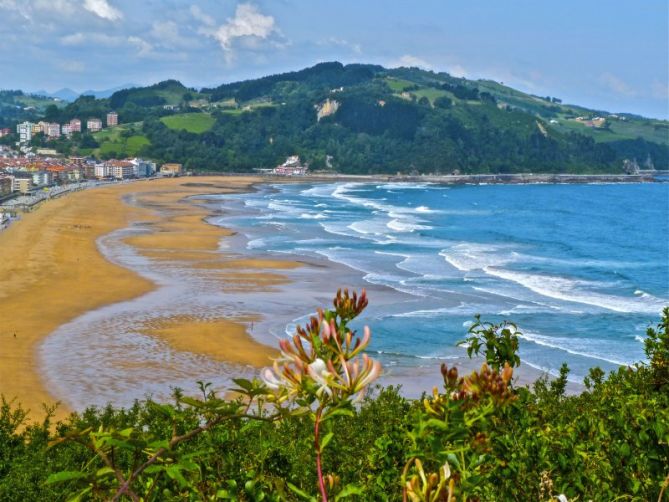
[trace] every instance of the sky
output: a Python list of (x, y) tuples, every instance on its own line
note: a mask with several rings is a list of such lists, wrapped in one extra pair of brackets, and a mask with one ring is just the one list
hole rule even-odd
[(612, 112), (626, 112), (669, 119), (669, 3), (665, 0), (336, 0), (0, 0), (0, 88), (55, 91), (67, 87), (77, 91), (106, 89), (128, 84), (145, 85), (172, 78), (196, 88), (303, 68), (322, 61), (377, 63), (387, 67), (412, 66), (446, 72), (459, 77), (492, 79), (533, 94), (556, 96), (567, 102)]

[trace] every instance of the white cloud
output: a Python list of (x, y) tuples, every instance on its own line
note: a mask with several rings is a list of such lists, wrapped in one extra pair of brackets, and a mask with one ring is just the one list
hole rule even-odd
[(179, 47), (184, 48), (191, 48), (197, 46), (196, 40), (183, 36), (179, 29), (179, 26), (173, 21), (154, 21), (150, 34), (153, 40), (159, 45), (164, 47), (175, 48)]
[(354, 43), (344, 39), (340, 39), (335, 37), (330, 37), (330, 38), (317, 42), (318, 45), (325, 46), (332, 45), (341, 47), (346, 48), (350, 50), (356, 54), (362, 54), (362, 48), (360, 44)]
[(128, 40), (125, 37), (108, 35), (103, 33), (89, 33), (77, 32), (60, 38), (60, 43), (65, 46), (78, 46), (86, 44), (94, 44), (99, 46), (116, 47), (123, 44)]
[(277, 32), (274, 17), (262, 14), (253, 4), (244, 3), (237, 6), (234, 17), (230, 18), (222, 25), (215, 30), (205, 29), (200, 31), (216, 39), (225, 53), (226, 60), (231, 61), (234, 57), (234, 44), (239, 40), (247, 47), (253, 48), (257, 47), (259, 42), (263, 40), (267, 40), (273, 33)]
[(130, 36), (126, 39), (129, 43), (137, 47), (138, 51), (137, 56), (146, 56), (152, 54), (153, 50), (153, 46), (148, 42), (140, 37), (134, 36)]
[(599, 80), (602, 84), (610, 90), (617, 94), (627, 96), (634, 96), (638, 93), (633, 89), (625, 82), (620, 78), (613, 74), (608, 72), (606, 72), (600, 75)]
[(416, 67), (428, 70), (432, 69), (432, 65), (425, 60), (413, 55), (406, 54), (397, 59), (390, 63), (390, 67)]
[(85, 9), (101, 18), (111, 21), (115, 21), (120, 19), (124, 16), (121, 11), (109, 4), (108, 0), (84, 0), (84, 7)]
[(469, 72), (462, 66), (458, 64), (454, 64), (456, 65), (451, 65), (447, 66), (446, 71), (452, 76), (458, 78), (466, 78), (469, 74)]
[(36, 15), (43, 13), (61, 15), (70, 15), (76, 12), (77, 7), (73, 0), (34, 0), (30, 2), (15, 0), (0, 0), (0, 11), (4, 10), (9, 12), (13, 12), (30, 22), (34, 22)]
[(70, 60), (66, 60), (58, 63), (59, 68), (67, 72), (77, 73), (81, 73), (85, 70), (85, 66), (83, 62), (79, 61)]
[(215, 26), (215, 19), (211, 16), (205, 13), (196, 5), (191, 5), (190, 10), (191, 14), (194, 18), (202, 23), (207, 26)]
[(657, 80), (654, 80), (651, 85), (651, 95), (653, 98), (665, 100), (669, 100), (669, 83), (665, 82), (663, 83)]

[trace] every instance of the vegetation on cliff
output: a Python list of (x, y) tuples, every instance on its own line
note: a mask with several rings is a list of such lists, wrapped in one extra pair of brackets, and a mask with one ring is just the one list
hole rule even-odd
[(568, 367), (553, 381), (539, 380), (531, 389), (514, 384), (512, 371), (521, 363), (517, 356), (518, 334), (513, 324), (492, 325), (478, 320), (470, 329), (466, 341), (470, 352), (486, 359), (480, 370), (462, 377), (455, 368), (441, 367), (442, 385), (416, 401), (403, 398), (396, 388), (371, 388), (381, 368), (364, 353), (372, 337), (368, 328), (361, 335), (349, 329), (349, 323), (366, 307), (366, 297), (339, 292), (332, 310), (321, 311), (292, 337), (281, 342), (282, 357), (257, 380), (235, 380), (237, 399), (222, 399), (205, 383), (200, 384), (202, 395), (195, 399), (176, 391), (174, 404), (139, 402), (129, 409), (89, 409), (60, 424), (44, 423), (25, 427), (25, 412), (4, 400), (0, 410), (0, 500), (395, 500), (428, 501), (479, 500), (663, 500), (669, 485), (669, 307), (657, 328), (649, 328), (645, 344), (648, 362), (607, 374), (595, 367), (585, 381), (586, 390), (578, 395), (565, 395)]
[(102, 116), (107, 110), (117, 110), (122, 124), (133, 124), (133, 134), (143, 137), (140, 152), (117, 146), (97, 149), (90, 139), (102, 144), (108, 140), (102, 133), (54, 142), (57, 148), (66, 153), (95, 154), (105, 158), (137, 153), (163, 161), (181, 162), (189, 169), (217, 171), (248, 171), (260, 167), (273, 167), (295, 153), (315, 169), (331, 168), (343, 173), (440, 173), (587, 172), (622, 172), (624, 159), (636, 159), (639, 164), (665, 169), (669, 166), (669, 124), (665, 121), (587, 109), (562, 103), (558, 98), (533, 96), (489, 80), (468, 80), (414, 68), (387, 69), (380, 66), (331, 62), (292, 72), (198, 90), (188, 88), (171, 79), (148, 87), (119, 90), (106, 100), (83, 96), (64, 107), (48, 106), (44, 118), (62, 123), (74, 117)]

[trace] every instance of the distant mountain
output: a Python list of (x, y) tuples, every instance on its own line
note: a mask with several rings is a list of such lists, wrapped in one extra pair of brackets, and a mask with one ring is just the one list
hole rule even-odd
[(35, 91), (33, 94), (41, 96), (56, 98), (69, 102), (76, 100), (80, 96), (93, 96), (98, 99), (110, 97), (113, 93), (123, 89), (138, 87), (134, 84), (129, 83), (102, 90), (87, 90), (82, 92), (78, 92), (68, 88), (64, 88), (54, 92), (49, 93), (49, 92), (42, 90)]
[(196, 90), (172, 79), (149, 86), (122, 89), (101, 100), (83, 96), (52, 114), (51, 119), (64, 121), (74, 117), (102, 117), (109, 109), (118, 111), (121, 124), (129, 124), (125, 136), (111, 144), (108, 134), (94, 136), (100, 147), (93, 150), (80, 144), (63, 143), (64, 150), (118, 157), (130, 151), (128, 145), (141, 145), (139, 153), (158, 160), (181, 162), (191, 169), (242, 171), (274, 166), (296, 153), (314, 169), (332, 168), (346, 173), (403, 173), (622, 172), (625, 165), (669, 169), (669, 122), (620, 113), (611, 113), (563, 103), (558, 97), (530, 95), (491, 80), (470, 80), (416, 68), (389, 69), (376, 65), (329, 62), (296, 71)]
[(138, 87), (136, 84), (128, 83), (122, 85), (102, 90), (87, 90), (79, 94), (82, 95), (87, 95), (87, 96), (91, 95), (97, 98), (109, 98), (113, 94), (118, 91), (131, 88)]

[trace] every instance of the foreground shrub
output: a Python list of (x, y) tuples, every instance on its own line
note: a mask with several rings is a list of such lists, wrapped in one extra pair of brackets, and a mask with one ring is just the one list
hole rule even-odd
[(667, 365), (669, 350), (669, 308), (664, 311), (662, 321), (648, 332), (646, 347), (648, 363), (620, 369), (608, 375), (598, 368), (591, 370), (581, 395), (566, 395), (568, 368), (564, 365), (558, 378), (538, 380), (531, 388), (514, 385), (513, 370), (521, 363), (517, 356), (517, 332), (511, 323), (495, 325), (479, 321), (471, 328), (466, 341), (471, 353), (485, 356), (480, 370), (464, 376), (455, 368), (441, 367), (442, 384), (418, 401), (402, 397), (398, 388), (371, 388), (381, 366), (363, 353), (372, 336), (367, 328), (359, 335), (348, 327), (367, 305), (366, 296), (339, 292), (331, 310), (321, 311), (290, 339), (281, 342), (282, 353), (273, 368), (263, 372), (263, 380), (235, 380), (236, 399), (222, 399), (205, 383), (200, 383), (201, 396), (191, 398), (176, 391), (173, 404), (139, 402), (127, 409), (91, 408), (55, 425), (48, 418), (40, 424), (28, 424), (23, 409), (3, 399), (0, 408), (0, 501), (41, 500), (238, 500), (242, 501), (317, 500), (497, 501), (502, 500), (664, 500), (669, 482), (669, 399)]

